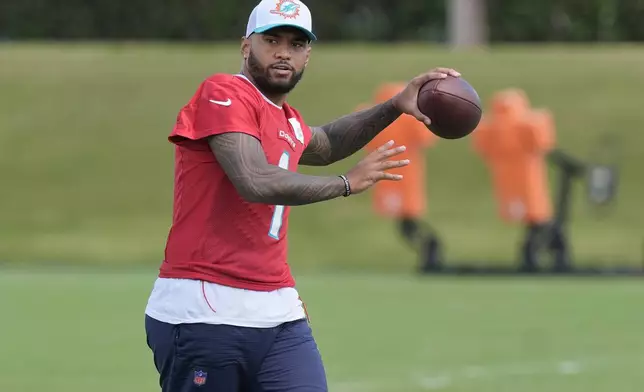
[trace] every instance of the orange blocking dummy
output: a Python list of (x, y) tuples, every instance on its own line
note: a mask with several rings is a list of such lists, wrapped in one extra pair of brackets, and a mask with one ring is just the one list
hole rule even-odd
[(542, 224), (553, 218), (547, 177), (546, 156), (555, 145), (555, 130), (551, 113), (543, 109), (532, 109), (525, 93), (517, 89), (509, 89), (496, 93), (493, 98), (491, 114), (483, 118), (479, 126), (471, 136), (476, 150), (482, 157), (490, 170), (500, 215), (506, 222), (520, 222), (530, 224)]
[[(376, 213), (384, 217), (399, 219), (409, 218), (414, 219), (419, 218), (425, 213), (426, 207), (425, 182), (425, 159), (423, 150), (434, 144), (437, 138), (427, 128), (424, 124), (413, 117), (405, 114), (400, 117), (371, 141), (365, 148), (369, 152), (373, 151), (390, 140), (394, 140), (397, 145), (404, 145), (408, 148), (404, 153), (396, 157), (396, 159), (410, 159), (410, 164), (405, 167), (391, 170), (390, 172), (403, 175), (403, 179), (399, 181), (382, 181), (377, 183), (373, 190), (373, 206)], [(404, 89), (405, 85), (392, 83), (380, 86), (375, 95), (374, 100), (376, 104), (382, 103), (390, 99)], [(371, 105), (362, 104), (356, 110), (363, 110)]]

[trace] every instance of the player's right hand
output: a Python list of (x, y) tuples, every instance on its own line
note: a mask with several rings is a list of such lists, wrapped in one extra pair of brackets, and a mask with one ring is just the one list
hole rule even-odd
[(402, 91), (393, 98), (393, 103), (396, 108), (403, 113), (411, 115), (428, 126), (431, 124), (431, 119), (429, 118), (420, 111), (418, 107), (418, 94), (423, 85), (431, 80), (447, 78), (447, 76), (458, 77), (462, 75), (454, 69), (439, 67), (418, 76), (411, 80), (403, 91)]
[(379, 181), (384, 180), (398, 181), (402, 180), (403, 176), (398, 174), (389, 173), (385, 170), (407, 166), (411, 162), (407, 159), (403, 160), (390, 160), (390, 158), (400, 154), (406, 150), (405, 146), (394, 147), (394, 141), (392, 140), (383, 145), (368, 155), (349, 171), (346, 176), (350, 186), (352, 194), (357, 194), (366, 190)]

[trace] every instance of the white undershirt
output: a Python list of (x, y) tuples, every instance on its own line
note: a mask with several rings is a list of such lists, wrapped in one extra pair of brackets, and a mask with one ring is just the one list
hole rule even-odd
[(192, 323), (223, 324), (245, 327), (266, 328), (274, 327), (283, 323), (306, 318), (304, 307), (295, 288), (283, 288), (268, 292), (247, 290), (194, 280), (181, 279), (157, 278), (147, 304), (145, 314), (159, 321), (171, 324)]

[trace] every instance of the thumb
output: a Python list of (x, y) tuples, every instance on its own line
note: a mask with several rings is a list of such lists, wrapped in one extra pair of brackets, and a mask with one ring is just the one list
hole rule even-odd
[(419, 109), (414, 109), (410, 114), (414, 117), (419, 121), (423, 123), (427, 126), (429, 126), (432, 122), (430, 118), (422, 113)]
[(422, 117), (417, 119), (420, 119), (418, 120), (424, 123), (425, 125), (429, 127), (432, 123), (431, 119), (429, 117), (422, 115), (421, 115)]

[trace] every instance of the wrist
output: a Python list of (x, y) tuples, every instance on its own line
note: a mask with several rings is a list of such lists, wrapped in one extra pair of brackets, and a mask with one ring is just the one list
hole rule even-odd
[(394, 110), (401, 114), (403, 113), (403, 111), (400, 107), (400, 92), (393, 97), (391, 98), (390, 102)]
[(344, 175), (339, 175), (339, 177), (343, 180), (344, 190), (343, 196), (347, 198), (350, 194), (351, 196), (351, 187), (349, 182), (346, 176)]

